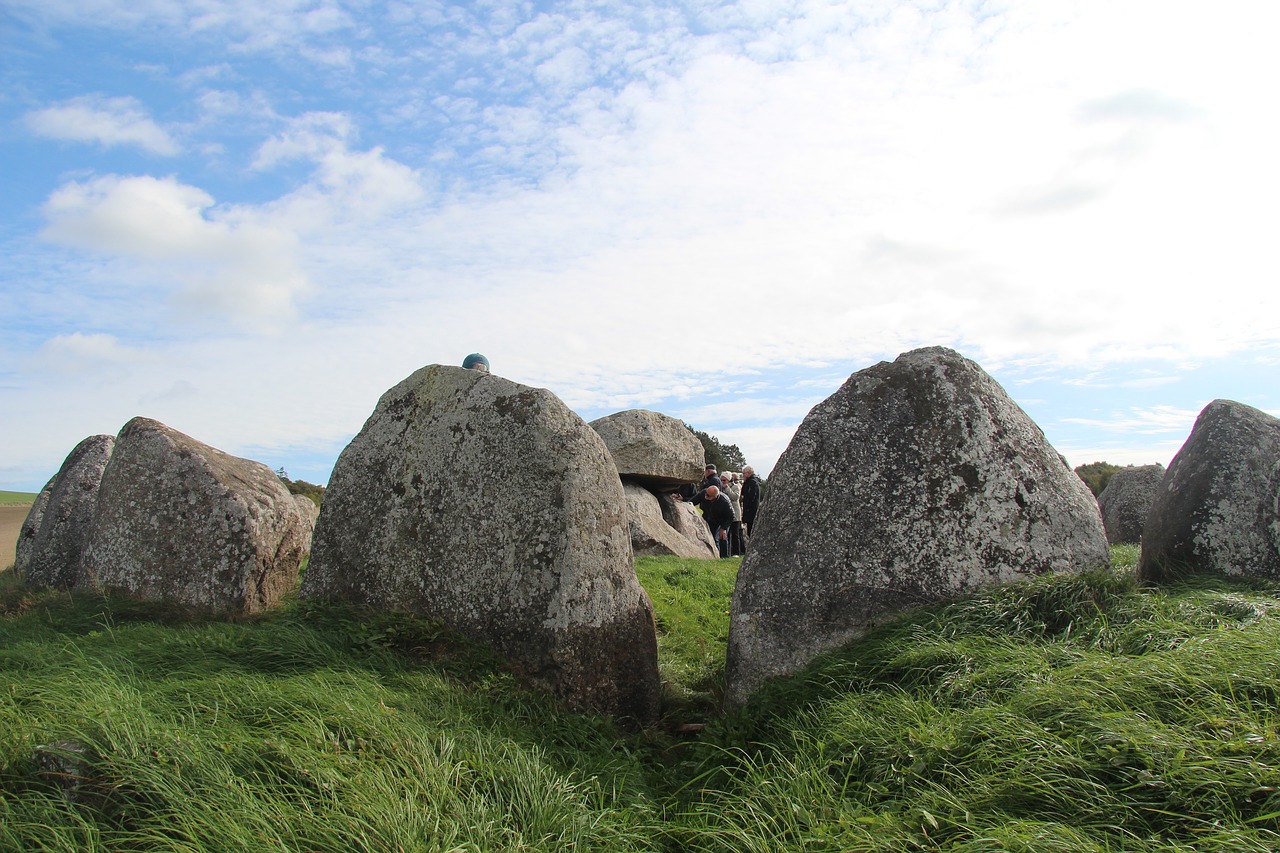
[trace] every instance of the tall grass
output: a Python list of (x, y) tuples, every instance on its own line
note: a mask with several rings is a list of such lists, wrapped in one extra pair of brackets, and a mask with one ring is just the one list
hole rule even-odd
[[(1136, 550), (1116, 549), (1114, 570), (1034, 579), (913, 613), (790, 679), (770, 683), (744, 710), (718, 713), (736, 560), (641, 559), (636, 568), (656, 607), (667, 712), (662, 724), (639, 733), (619, 731), (602, 718), (562, 712), (479, 649), (424, 619), (294, 603), (269, 616), (232, 624), (125, 601), (22, 590), (10, 577), (0, 582), (0, 850), (559, 851), (1259, 851), (1280, 849), (1280, 600), (1275, 586), (1213, 579), (1161, 590), (1138, 589), (1129, 574)], [(679, 728), (686, 722), (708, 723), (700, 735)]]
[[(292, 609), (278, 616), (245, 624), (158, 625), (123, 617), (115, 602), (45, 597), (22, 602), (23, 613), (0, 621), (0, 847), (6, 850), (401, 850), (653, 849), (653, 809), (638, 766), (605, 720), (561, 714), (543, 696), (525, 691), (479, 652), (457, 649), (438, 626), (341, 611)], [(90, 772), (67, 787), (41, 770), (34, 756), (42, 745), (67, 752), (69, 744), (88, 757)]]

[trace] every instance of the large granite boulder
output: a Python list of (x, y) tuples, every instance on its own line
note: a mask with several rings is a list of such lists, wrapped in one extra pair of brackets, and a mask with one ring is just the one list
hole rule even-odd
[(46, 484), (31, 505), (20, 527), (15, 546), (15, 561), (13, 567), (19, 575), (25, 575), (25, 566), (29, 561), (33, 545), (43, 521), (43, 515), (51, 497), (56, 478), (55, 474)]
[(1108, 542), (1112, 544), (1135, 544), (1141, 542), (1146, 518), (1165, 472), (1165, 466), (1158, 464), (1139, 466), (1128, 466), (1114, 473), (1098, 497), (1098, 501)]
[(309, 497), (299, 494), (294, 494), (293, 498), (301, 513), (309, 517), (313, 520), (318, 519), (319, 511), (319, 506)]
[(589, 424), (602, 438), (621, 476), (639, 483), (656, 487), (669, 487), (701, 481), (704, 468), (704, 449), (697, 436), (679, 420), (649, 410), (634, 409), (622, 411), (593, 421)]
[(726, 700), (731, 705), (743, 703), (766, 678), (798, 672), (820, 653), (843, 646), (904, 609), (957, 596), (979, 587), (1051, 571), (1072, 571), (1109, 563), (1109, 551), (1094, 495), (1046, 440), (1041, 430), (977, 364), (944, 347), (915, 350), (851, 375), (842, 388), (810, 411), (771, 473), (769, 500), (761, 509), (735, 588), (728, 650)]
[(301, 595), (416, 613), (438, 619), (502, 653), (528, 681), (575, 707), (648, 722), (657, 716), (660, 694), (653, 609), (635, 574), (622, 483), (601, 437), (552, 393), (486, 373), (433, 364), (419, 370), (383, 395), (372, 415), (338, 459), (326, 491)]
[(115, 442), (115, 436), (95, 435), (82, 440), (69, 454), (60, 468), (38, 496), (21, 528), (16, 548), (15, 572), (30, 586), (68, 589), (75, 585), (89, 541), (99, 487)]
[(1159, 583), (1190, 574), (1209, 573), (1275, 579), (1280, 578), (1280, 419), (1247, 405), (1227, 400), (1214, 400), (1199, 414), (1191, 433), (1165, 473), (1146, 520), (1137, 572), (1140, 582)]
[(295, 585), (310, 529), (292, 495), (266, 465), (224, 453), (154, 420), (136, 417), (121, 429), (103, 474), (80, 586), (121, 591), (145, 599), (171, 602), (224, 614), (258, 612), (269, 608)]
[[(676, 556), (690, 558), (713, 558), (719, 555), (707, 525), (701, 522), (696, 510), (691, 504), (675, 501), (670, 495), (653, 492), (638, 483), (624, 480), (623, 485), (627, 505), (630, 535), (633, 553), (638, 556)], [(691, 513), (694, 519), (683, 523), (675, 520), (680, 516), (686, 516)]]

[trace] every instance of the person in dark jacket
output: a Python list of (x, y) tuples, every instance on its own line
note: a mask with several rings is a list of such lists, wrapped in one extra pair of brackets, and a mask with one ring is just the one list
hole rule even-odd
[(704, 520), (712, 531), (718, 547), (720, 557), (726, 559), (729, 555), (729, 531), (734, 519), (732, 505), (728, 497), (721, 492), (717, 486), (711, 485), (705, 490), (701, 504)]
[(692, 502), (700, 506), (703, 502), (706, 490), (713, 485), (719, 489), (723, 487), (723, 483), (719, 476), (715, 465), (707, 463), (703, 480), (695, 486), (691, 484), (687, 484), (678, 488), (673, 494), (676, 499), (688, 502)]
[(748, 539), (750, 536), (759, 507), (760, 499), (760, 482), (754, 471), (753, 467), (748, 465), (743, 468), (742, 474), (744, 478), (741, 487), (740, 499), (742, 510), (742, 519)]
[(716, 466), (708, 463), (705, 467), (704, 479), (698, 484), (697, 491), (700, 499), (702, 494), (709, 486), (714, 485), (719, 489), (723, 488), (723, 483), (717, 472)]

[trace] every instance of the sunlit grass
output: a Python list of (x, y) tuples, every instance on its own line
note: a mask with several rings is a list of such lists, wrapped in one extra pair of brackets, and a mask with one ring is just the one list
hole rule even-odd
[[(0, 578), (0, 850), (357, 851), (535, 850), (762, 851), (1267, 851), (1280, 849), (1280, 601), (1273, 585), (1210, 579), (1162, 590), (1138, 589), (1130, 576), (1137, 549), (1113, 549), (1114, 570), (1033, 579), (913, 613), (790, 679), (773, 682), (742, 711), (719, 715), (729, 608), (738, 560), (641, 559), (636, 569), (655, 606), (667, 707), (662, 724), (638, 733), (618, 730), (607, 719), (565, 712), (521, 683), (485, 651), (427, 620), (292, 603), (278, 613), (238, 623), (214, 622), (173, 608), (23, 589), (10, 576)], [(59, 778), (36, 760), (38, 753), (57, 753), (84, 778)], [(686, 722), (707, 722), (700, 736), (681, 732)]]

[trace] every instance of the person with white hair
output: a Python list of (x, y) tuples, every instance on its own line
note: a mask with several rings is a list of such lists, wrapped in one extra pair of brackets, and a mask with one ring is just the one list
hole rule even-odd
[(722, 491), (729, 499), (733, 508), (734, 518), (730, 528), (729, 541), (730, 556), (742, 556), (745, 552), (743, 537), (743, 529), (742, 512), (740, 499), (741, 491), (740, 481), (741, 475), (733, 472), (721, 472), (720, 476), (723, 484)]

